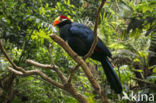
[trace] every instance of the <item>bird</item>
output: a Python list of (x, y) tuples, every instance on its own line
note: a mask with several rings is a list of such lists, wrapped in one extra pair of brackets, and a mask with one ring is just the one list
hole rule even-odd
[[(75, 22), (73, 22), (66, 16), (61, 14), (61, 15), (56, 18), (52, 24), (54, 26), (58, 27), (60, 36), (64, 41), (68, 41), (67, 42), (74, 52), (75, 52), (80, 56), (85, 56), (88, 52), (89, 51), (94, 40), (94, 33), (90, 28), (83, 24)], [(112, 58), (112, 54), (99, 37), (98, 36), (98, 41), (96, 46), (94, 50), (92, 55), (90, 56), (91, 58), (100, 62), (101, 62), (103, 69), (106, 75), (107, 81), (109, 82), (111, 89), (112, 89), (118, 94), (120, 94), (122, 91), (122, 86), (120, 81), (109, 59), (107, 58)]]

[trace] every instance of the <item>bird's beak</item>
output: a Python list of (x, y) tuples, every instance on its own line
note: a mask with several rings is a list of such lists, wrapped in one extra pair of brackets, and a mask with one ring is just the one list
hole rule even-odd
[(52, 25), (55, 26), (60, 23), (60, 17), (59, 17), (55, 19)]

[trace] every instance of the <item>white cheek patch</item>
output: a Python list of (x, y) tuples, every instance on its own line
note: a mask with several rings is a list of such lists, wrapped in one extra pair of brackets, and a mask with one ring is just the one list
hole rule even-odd
[(68, 20), (66, 19), (62, 19), (62, 21)]

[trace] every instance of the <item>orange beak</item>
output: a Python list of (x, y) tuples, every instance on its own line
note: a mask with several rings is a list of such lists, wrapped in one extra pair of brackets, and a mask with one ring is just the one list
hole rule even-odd
[(55, 26), (60, 23), (58, 20), (55, 20), (52, 25)]
[(55, 26), (60, 23), (59, 19), (60, 21), (60, 17), (57, 17), (54, 21), (52, 25)]

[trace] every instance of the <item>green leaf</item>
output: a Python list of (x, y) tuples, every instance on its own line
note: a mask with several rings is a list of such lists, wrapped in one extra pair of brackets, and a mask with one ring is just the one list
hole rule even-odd
[(109, 47), (113, 49), (117, 49), (115, 50), (120, 49), (124, 49), (126, 47), (124, 45), (117, 43), (112, 43)]

